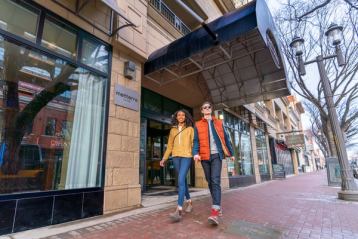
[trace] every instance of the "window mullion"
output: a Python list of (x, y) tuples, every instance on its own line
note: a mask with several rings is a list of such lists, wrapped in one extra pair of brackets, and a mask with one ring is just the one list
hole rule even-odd
[(36, 43), (37, 45), (41, 45), (42, 35), (43, 37), (43, 32), (45, 17), (46, 14), (44, 10), (41, 10), (40, 13), (40, 15), (37, 28), (37, 34)]
[(76, 47), (77, 53), (76, 51), (77, 61), (75, 62), (80, 63), (82, 58), (82, 53), (83, 39), (84, 37), (81, 31), (80, 30), (77, 34), (77, 40)]

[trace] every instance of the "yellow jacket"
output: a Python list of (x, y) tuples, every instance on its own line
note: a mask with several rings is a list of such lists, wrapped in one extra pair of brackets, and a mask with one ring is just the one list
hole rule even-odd
[(175, 127), (172, 127), (170, 131), (168, 141), (167, 148), (163, 157), (164, 161), (168, 159), (170, 155), (173, 157), (192, 157), (192, 151), (194, 135), (194, 131), (193, 127), (183, 127), (179, 133), (179, 128)]

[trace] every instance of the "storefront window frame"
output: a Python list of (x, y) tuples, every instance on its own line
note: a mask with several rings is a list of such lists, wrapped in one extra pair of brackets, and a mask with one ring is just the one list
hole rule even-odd
[[(266, 135), (264, 130), (260, 128), (256, 128), (255, 131), (255, 138), (257, 150), (259, 165), (259, 172), (261, 176), (264, 175), (269, 175), (270, 173), (269, 169), (270, 165), (269, 158), (269, 150), (268, 145), (266, 141)], [(260, 154), (264, 155), (264, 159), (262, 159), (263, 165), (265, 165), (266, 171), (267, 172), (262, 172), (264, 171), (260, 169), (260, 163), (259, 154)], [(258, 145), (259, 143), (265, 145), (265, 149), (259, 149)]]
[[(223, 111), (224, 115), (224, 126), (227, 131), (229, 131), (230, 137), (233, 142), (232, 142), (235, 153), (237, 149), (235, 138), (235, 132), (237, 132), (240, 140), (240, 145), (239, 151), (241, 147), (241, 139), (242, 135), (249, 136), (247, 137), (251, 138), (249, 129), (247, 132), (246, 128), (249, 127), (249, 122), (248, 122), (240, 117), (234, 115), (229, 112), (225, 111)], [(250, 148), (251, 146), (250, 152), (251, 170), (250, 174), (244, 174), (232, 175), (234, 176), (229, 175), (229, 178), (238, 176), (243, 177), (243, 176), (252, 177), (254, 174), (254, 166), (252, 148), (251, 141), (250, 144)], [(237, 152), (237, 155), (234, 156), (241, 156), (243, 152)], [(231, 135), (232, 130), (234, 134), (234, 138)]]
[[(69, 192), (90, 192), (94, 190), (103, 190), (105, 183), (106, 154), (107, 146), (108, 120), (110, 100), (109, 102), (112, 62), (112, 47), (111, 45), (96, 37), (58, 15), (34, 2), (29, 3), (23, 0), (10, 0), (18, 4), (39, 14), (36, 31), (36, 41), (33, 42), (13, 33), (7, 31), (0, 28), (0, 36), (6, 40), (33, 50), (48, 57), (62, 60), (67, 62), (71, 66), (78, 68), (82, 68), (99, 76), (106, 78), (105, 92), (106, 96), (104, 105), (105, 109), (104, 116), (104, 125), (103, 132), (99, 139), (102, 144), (102, 151), (101, 160), (102, 166), (100, 175), (97, 175), (101, 178), (100, 186), (84, 188), (68, 189), (63, 189), (59, 190), (55, 189), (47, 191), (13, 193), (7, 194), (0, 194), (0, 200), (7, 199), (16, 199), (23, 196), (33, 197), (35, 195), (59, 195), (66, 194)], [(71, 28), (75, 29), (78, 33), (76, 47), (76, 58), (74, 59), (58, 53), (47, 48), (41, 45), (41, 42), (45, 19), (47, 16), (57, 21), (67, 25)], [(85, 39), (103, 44), (108, 52), (108, 68), (107, 73), (96, 69), (81, 62), (82, 42)]]
[[(17, 1), (11, 0), (16, 3), (29, 9), (33, 9), (34, 12), (39, 10), (39, 14), (36, 31), (36, 40), (37, 41), (33, 42), (15, 34), (4, 30), (0, 28), (0, 35), (6, 39), (12, 41), (19, 44), (23, 44), (35, 49), (41, 53), (50, 57), (59, 58), (67, 62), (71, 65), (75, 67), (80, 67), (84, 69), (88, 70), (99, 75), (99, 76), (106, 77), (109, 81), (110, 77), (111, 63), (112, 49), (110, 45), (102, 40), (97, 38), (94, 36), (75, 25), (67, 21), (60, 16), (48, 10), (37, 4), (32, 2), (30, 3), (22, 1)], [(47, 16), (53, 19), (62, 24), (66, 24), (69, 27), (75, 29), (78, 33), (76, 47), (76, 58), (71, 58), (51, 50), (41, 45), (42, 35), (43, 35), (44, 21)], [(82, 40), (84, 39), (100, 43), (107, 47), (108, 53), (109, 64), (108, 65), (108, 72), (104, 72), (96, 69), (81, 62), (82, 52)]]

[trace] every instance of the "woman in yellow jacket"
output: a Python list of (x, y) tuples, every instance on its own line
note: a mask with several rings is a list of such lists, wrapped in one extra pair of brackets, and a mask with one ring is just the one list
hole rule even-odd
[(186, 177), (191, 165), (192, 161), (192, 152), (194, 133), (192, 116), (190, 114), (187, 110), (181, 109), (174, 113), (172, 120), (173, 125), (170, 131), (168, 141), (167, 148), (162, 160), (160, 162), (160, 166), (164, 167), (165, 161), (169, 158), (170, 154), (172, 156), (175, 169), (178, 175), (178, 184), (179, 188), (178, 199), (178, 205), (175, 212), (170, 214), (170, 218), (171, 218), (173, 222), (177, 222), (181, 220), (182, 216), (183, 207), (184, 201), (184, 196), (186, 197), (185, 212), (192, 212), (192, 202), (190, 196), (188, 187)]

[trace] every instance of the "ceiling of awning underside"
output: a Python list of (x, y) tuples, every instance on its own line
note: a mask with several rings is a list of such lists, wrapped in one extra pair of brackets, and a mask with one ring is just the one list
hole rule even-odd
[(287, 84), (283, 67), (278, 68), (273, 61), (271, 53), (262, 38), (258, 30), (256, 29), (225, 44), (220, 44), (200, 53), (195, 54), (190, 57), (148, 74), (144, 76), (160, 85), (173, 84), (179, 80), (189, 77), (196, 78), (201, 77), (206, 81), (213, 103), (217, 104), (222, 103), (230, 107), (240, 105), (276, 98), (289, 95), (289, 90)]

